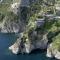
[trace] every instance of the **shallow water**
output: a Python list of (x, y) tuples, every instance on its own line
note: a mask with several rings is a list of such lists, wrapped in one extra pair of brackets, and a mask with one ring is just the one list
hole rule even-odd
[(26, 54), (22, 55), (23, 54), (16, 55), (12, 54), (11, 51), (8, 50), (8, 47), (15, 42), (16, 37), (15, 34), (4, 34), (0, 33), (0, 60), (57, 60), (52, 58), (47, 58), (46, 56), (46, 52), (42, 51), (35, 51), (30, 54)]

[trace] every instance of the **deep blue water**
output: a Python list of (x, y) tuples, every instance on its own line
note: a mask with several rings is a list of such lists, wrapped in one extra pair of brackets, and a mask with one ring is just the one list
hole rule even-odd
[(35, 51), (30, 54), (26, 54), (22, 55), (23, 54), (16, 55), (12, 54), (8, 49), (9, 46), (15, 42), (16, 36), (13, 34), (4, 34), (0, 33), (0, 60), (57, 60), (52, 58), (47, 58), (46, 56), (46, 52), (39, 51)]

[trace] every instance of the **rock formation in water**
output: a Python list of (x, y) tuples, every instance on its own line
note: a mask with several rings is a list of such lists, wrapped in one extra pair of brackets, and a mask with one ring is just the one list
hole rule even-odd
[[(47, 38), (47, 34), (45, 33), (42, 34), (41, 31), (39, 35), (39, 33), (36, 32), (38, 31), (34, 31), (32, 34), (30, 39), (32, 40), (27, 39), (23, 40), (23, 36), (17, 39), (17, 40), (13, 45), (9, 47), (9, 51), (10, 49), (14, 54), (23, 53), (30, 53), (32, 50), (37, 49), (46, 49), (47, 47), (48, 39)], [(38, 36), (37, 37), (37, 35), (38, 35)], [(19, 43), (19, 41), (20, 41), (20, 42)], [(42, 46), (42, 44), (43, 44), (43, 45)]]
[[(37, 4), (38, 6), (38, 8), (37, 8), (35, 4), (33, 3), (36, 1), (36, 2), (39, 2), (37, 1), (36, 0), (34, 1), (29, 0), (31, 1), (29, 2), (33, 4), (30, 4), (30, 5), (31, 9), (30, 14), (33, 14), (28, 17), (30, 17), (28, 21), (28, 25), (27, 23), (25, 30), (21, 33), (23, 34), (20, 34), (18, 39), (17, 40), (13, 45), (9, 47), (9, 51), (10, 49), (14, 54), (23, 53), (21, 54), (25, 53), (29, 53), (27, 54), (31, 53), (32, 50), (39, 49), (47, 49), (47, 53), (46, 56), (49, 57), (55, 57), (56, 59), (60, 59), (60, 52), (58, 51), (60, 51), (59, 47), (60, 47), (59, 43), (60, 44), (59, 38), (60, 40), (59, 36), (58, 38), (55, 39), (57, 40), (51, 38), (56, 38), (54, 37), (58, 36), (60, 29), (60, 22), (59, 18), (60, 20), (59, 16), (59, 12), (58, 14), (59, 10), (60, 9), (56, 9), (58, 8), (54, 6), (56, 5), (54, 0), (52, 4), (52, 1), (46, 1), (48, 0), (44, 1), (46, 0), (40, 1), (41, 6), (42, 5), (43, 6), (41, 11), (41, 9), (38, 9), (39, 8), (41, 8), (39, 5), (39, 3)], [(37, 9), (37, 10), (33, 10), (33, 9)], [(42, 3), (43, 1), (43, 4), (41, 4)], [(51, 8), (53, 9), (48, 9)], [(50, 42), (48, 41), (51, 40)], [(22, 6), (24, 6), (23, 4)], [(24, 3), (25, 5), (25, 2)]]
[(59, 8), (60, 3), (58, 3), (59, 1), (58, 2), (54, 0), (13, 0), (7, 3), (7, 1), (3, 2), (5, 1), (1, 0), (0, 3), (0, 32), (5, 33), (14, 33), (12, 32), (17, 33), (21, 34), (20, 35), (19, 34), (17, 40), (11, 47), (10, 45), (9, 50), (11, 50), (14, 54), (23, 53), (30, 53), (32, 50), (37, 49), (47, 49), (47, 56), (50, 57), (54, 57), (58, 59), (60, 59), (60, 49), (57, 49), (60, 47), (59, 43), (60, 45), (59, 37), (55, 39), (51, 39), (54, 38), (57, 36), (60, 36), (58, 35), (60, 32), (59, 33), (60, 29), (60, 6)]

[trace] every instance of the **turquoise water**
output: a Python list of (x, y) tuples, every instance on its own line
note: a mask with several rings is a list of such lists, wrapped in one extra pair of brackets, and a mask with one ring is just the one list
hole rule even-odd
[(26, 54), (22, 55), (23, 54), (16, 55), (12, 54), (8, 49), (9, 46), (15, 42), (15, 38), (16, 39), (14, 34), (4, 34), (0, 33), (0, 60), (57, 60), (52, 58), (47, 58), (46, 56), (46, 52), (40, 51), (35, 51), (30, 54)]

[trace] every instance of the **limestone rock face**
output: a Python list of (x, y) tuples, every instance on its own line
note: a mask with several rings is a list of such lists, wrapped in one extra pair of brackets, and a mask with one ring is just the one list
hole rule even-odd
[(20, 10), (20, 7), (29, 7), (30, 2), (28, 1), (30, 0), (20, 0), (17, 2), (13, 2), (15, 3), (11, 4), (11, 11), (12, 11), (16, 14), (18, 14)]
[(6, 21), (3, 21), (0, 25), (0, 32), (5, 33), (15, 33), (22, 32), (24, 29), (25, 25), (23, 25), (23, 23), (19, 20), (18, 22), (12, 21), (8, 21), (10, 20)]
[(16, 14), (18, 14), (20, 3), (14, 3), (12, 4), (11, 5), (11, 11), (12, 11)]
[[(18, 39), (17, 42), (15, 42), (11, 47), (10, 45), (9, 50), (13, 51), (11, 52), (15, 54), (22, 53), (29, 53), (27, 54), (31, 53), (32, 50), (40, 48), (38, 49), (46, 49), (47, 47), (48, 40), (46, 35), (43, 35), (43, 38), (40, 40), (35, 41), (37, 42), (32, 42), (27, 39), (26, 38), (26, 42), (21, 41), (23, 40)], [(22, 42), (19, 42), (20, 41)], [(15, 53), (15, 51), (16, 51), (16, 52)]]
[(17, 40), (13, 45), (9, 47), (9, 51), (10, 49), (14, 54), (18, 54), (20, 49), (19, 47), (21, 42), (20, 38), (19, 40), (18, 38)]
[(50, 46), (52, 45), (51, 43), (48, 47), (50, 48), (48, 49), (47, 47), (47, 52), (46, 56), (49, 57), (53, 57), (52, 54)]
[[(19, 31), (19, 25), (14, 22), (10, 23), (8, 24), (10, 25), (6, 24), (8, 26), (3, 26), (1, 30), (1, 32), (7, 33), (11, 33), (9, 32), (14, 33), (12, 32), (18, 33)], [(12, 25), (12, 23), (13, 23), (13, 24)]]
[(36, 44), (36, 48), (45, 49), (47, 48), (48, 39), (47, 39), (46, 35), (43, 35), (43, 39), (42, 37), (41, 41), (37, 41)]
[(60, 53), (57, 49), (53, 50), (52, 47), (52, 42), (47, 49), (47, 53), (46, 56), (51, 58), (54, 57), (57, 59), (60, 59)]
[[(11, 20), (9, 19), (6, 20), (6, 18), (5, 18), (6, 16), (4, 17), (3, 22), (0, 23), (0, 32), (2, 32), (2, 33), (13, 33), (14, 32), (14, 33), (22, 32), (25, 29), (25, 22), (22, 22), (22, 18), (25, 21), (22, 16), (20, 16), (20, 7), (24, 8), (24, 6), (27, 7), (29, 5), (29, 0), (20, 0), (18, 2), (14, 2), (12, 4), (10, 4), (10, 8), (8, 10), (9, 12), (13, 12), (14, 14), (19, 16), (16, 22), (15, 19), (12, 18), (14, 21)], [(23, 5), (25, 5), (23, 6)], [(17, 21), (19, 21), (17, 22)], [(22, 11), (22, 10), (21, 10)], [(9, 13), (8, 13), (9, 14)]]
[(14, 44), (8, 48), (10, 49), (8, 50), (13, 50), (11, 51), (15, 54), (17, 54), (19, 50), (18, 45), (19, 44), (14, 43), (16, 44)]

